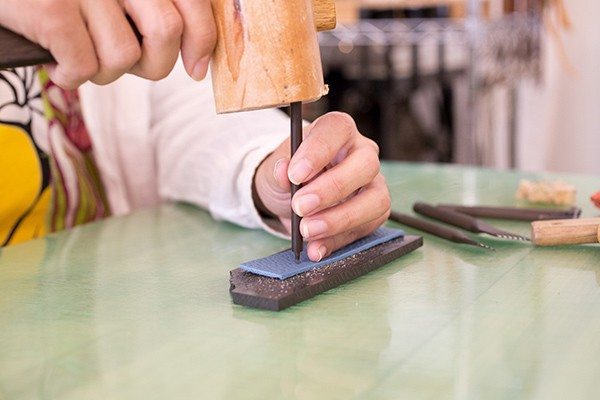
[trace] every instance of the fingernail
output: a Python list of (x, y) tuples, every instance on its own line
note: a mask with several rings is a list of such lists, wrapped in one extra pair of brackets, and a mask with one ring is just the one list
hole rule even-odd
[(305, 159), (301, 159), (293, 164), (290, 169), (288, 175), (289, 178), (292, 183), (298, 185), (305, 181), (307, 177), (311, 174), (312, 168), (309, 162)]
[(307, 194), (298, 197), (294, 199), (293, 204), (293, 208), (296, 214), (302, 217), (306, 215), (318, 207), (320, 203), (320, 200), (318, 196), (314, 194)]
[(319, 255), (319, 260), (318, 258), (317, 262), (321, 261), (327, 252), (327, 248), (325, 246), (321, 245), (317, 250), (317, 251)]
[(210, 61), (210, 56), (206, 56), (199, 60), (197, 64), (194, 67), (192, 73), (192, 78), (197, 81), (204, 79), (207, 73), (209, 61)]
[(273, 176), (276, 182), (277, 181), (278, 181), (279, 176), (278, 172), (280, 167), (284, 160), (283, 158), (276, 160), (273, 170)]
[(321, 220), (311, 220), (307, 221), (302, 221), (301, 226), (302, 234), (304, 238), (315, 237), (326, 232), (328, 228), (327, 224)]

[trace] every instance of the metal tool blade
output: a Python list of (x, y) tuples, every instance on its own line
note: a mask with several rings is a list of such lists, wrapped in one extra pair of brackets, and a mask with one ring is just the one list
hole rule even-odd
[(481, 233), (485, 233), (499, 238), (510, 240), (514, 240), (526, 242), (530, 242), (531, 240), (530, 238), (500, 229), (486, 223), (479, 221), (478, 227), (480, 228)]

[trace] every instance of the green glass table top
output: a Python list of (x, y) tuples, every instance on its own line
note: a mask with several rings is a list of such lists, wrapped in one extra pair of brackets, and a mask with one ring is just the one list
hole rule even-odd
[[(372, 273), (280, 313), (248, 309), (230, 303), (228, 272), (242, 262), (288, 248), (290, 243), (267, 234), (212, 220), (207, 213), (187, 205), (165, 205), (0, 250), (0, 399), (205, 399), (228, 398), (257, 399), (516, 399), (598, 399), (600, 387), (600, 246), (533, 248), (527, 244), (481, 237), (482, 241), (497, 248), (495, 252), (459, 245), (426, 235), (424, 247)], [(557, 177), (460, 167), (387, 163), (383, 168), (392, 192), (394, 208), (407, 213), (413, 201), (510, 205), (520, 178)], [(586, 197), (600, 188), (600, 180), (590, 176), (570, 175), (561, 177), (578, 188), (585, 218), (598, 215)], [(528, 223), (494, 222), (497, 226), (528, 235)], [(407, 234), (419, 233), (406, 227)]]

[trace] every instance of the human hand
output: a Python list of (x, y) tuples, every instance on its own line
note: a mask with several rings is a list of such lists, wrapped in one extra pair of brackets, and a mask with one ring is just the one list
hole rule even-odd
[[(0, 0), (0, 24), (26, 37), (50, 51), (58, 64), (47, 67), (52, 81), (63, 88), (75, 88), (89, 80), (98, 84), (108, 84), (128, 72), (144, 78), (155, 80), (162, 79), (171, 71), (181, 50), (183, 60), (187, 73), (198, 81), (206, 76), (210, 56), (216, 42), (216, 28), (209, 0)], [(125, 15), (130, 16), (143, 38), (141, 46)]]
[(300, 228), (301, 234), (308, 243), (307, 252), (311, 260), (318, 261), (332, 252), (372, 232), (385, 222), (389, 216), (391, 200), (385, 180), (380, 171), (377, 145), (359, 133), (353, 119), (345, 113), (333, 112), (322, 116), (304, 130), (304, 141), (291, 160), (289, 139), (283, 143), (260, 164), (255, 175), (255, 194), (258, 198), (259, 208), (277, 217), (289, 233), (291, 228), (290, 201), (290, 181), (304, 185), (295, 195), (292, 201), (293, 210), (302, 217)]

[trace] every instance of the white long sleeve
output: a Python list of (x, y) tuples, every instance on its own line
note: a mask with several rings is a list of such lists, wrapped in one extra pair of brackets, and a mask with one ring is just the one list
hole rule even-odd
[(169, 77), (159, 82), (149, 82), (129, 75), (108, 86), (85, 85), (81, 90), (83, 111), (94, 146), (94, 151), (114, 214), (121, 214), (166, 200), (189, 202), (209, 210), (215, 218), (227, 220), (246, 227), (265, 227), (253, 203), (251, 189), (253, 176), (260, 162), (284, 140), (289, 130), (289, 119), (278, 110), (267, 110), (221, 115), (216, 115), (210, 78), (198, 83), (187, 76), (179, 62)]

